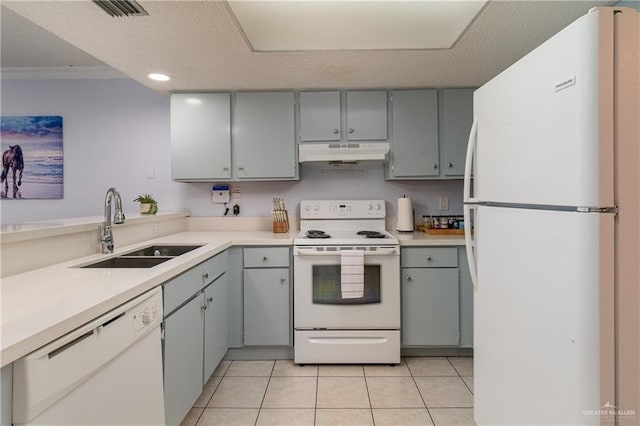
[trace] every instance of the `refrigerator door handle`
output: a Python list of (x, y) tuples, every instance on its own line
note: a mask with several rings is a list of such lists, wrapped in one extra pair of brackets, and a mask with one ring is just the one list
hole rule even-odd
[(476, 198), (471, 198), (471, 174), (473, 158), (475, 151), (476, 144), (477, 138), (477, 132), (478, 120), (474, 119), (470, 132), (469, 137), (466, 154), (465, 167), (464, 179), (463, 196), (463, 203), (474, 203), (479, 200)]
[(471, 237), (471, 233), (472, 227), (470, 226), (471, 222), (471, 210), (477, 208), (477, 206), (465, 204), (463, 208), (464, 214), (464, 221), (465, 225), (464, 229), (465, 243), (466, 252), (470, 275), (475, 290), (478, 291), (478, 282), (476, 265), (475, 258), (473, 250), (473, 241)]

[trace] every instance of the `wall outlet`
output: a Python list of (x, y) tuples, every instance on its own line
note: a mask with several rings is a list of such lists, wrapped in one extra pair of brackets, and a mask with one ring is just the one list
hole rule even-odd
[(153, 231), (154, 233), (158, 233), (162, 231), (162, 225), (159, 223), (154, 223), (153, 226)]
[(240, 200), (240, 187), (236, 185), (232, 185), (231, 188), (231, 198), (236, 201)]
[(444, 211), (450, 210), (449, 209), (449, 201), (448, 197), (442, 196), (439, 199), (439, 210)]

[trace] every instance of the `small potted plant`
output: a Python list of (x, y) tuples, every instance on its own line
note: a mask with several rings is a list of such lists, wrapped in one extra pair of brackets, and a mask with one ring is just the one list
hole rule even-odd
[(140, 214), (148, 214), (152, 215), (157, 213), (158, 209), (158, 202), (154, 199), (152, 195), (148, 194), (142, 194), (132, 201), (140, 203)]

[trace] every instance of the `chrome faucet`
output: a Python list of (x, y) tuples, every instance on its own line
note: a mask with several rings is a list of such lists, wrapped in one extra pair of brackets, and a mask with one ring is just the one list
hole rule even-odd
[(113, 253), (114, 247), (114, 241), (112, 231), (111, 202), (115, 197), (115, 207), (113, 219), (113, 223), (118, 224), (124, 223), (125, 219), (125, 216), (122, 210), (122, 203), (120, 193), (113, 187), (109, 188), (105, 196), (104, 209), (104, 213), (105, 219), (104, 223), (100, 225), (100, 237), (99, 241), (101, 245), (101, 252), (104, 254)]

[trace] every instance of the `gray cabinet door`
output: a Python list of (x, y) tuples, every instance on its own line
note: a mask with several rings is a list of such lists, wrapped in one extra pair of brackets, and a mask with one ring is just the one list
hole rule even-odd
[(205, 304), (206, 308), (205, 312), (204, 329), (204, 367), (203, 382), (206, 383), (213, 373), (215, 369), (226, 353), (229, 345), (228, 342), (228, 282), (227, 275), (224, 274), (206, 288), (204, 292)]
[(457, 346), (459, 342), (459, 310), (458, 287), (458, 268), (402, 268), (402, 344), (409, 346), (425, 346), (438, 345)]
[(237, 93), (234, 126), (234, 143), (236, 158), (236, 174), (238, 179), (259, 179), (296, 178), (297, 171), (295, 148), (294, 101), (294, 92), (265, 92), (263, 93)]
[(12, 393), (13, 383), (12, 379), (13, 371), (13, 364), (8, 364), (0, 369), (0, 425), (12, 425)]
[(444, 89), (442, 92), (442, 118), (441, 143), (443, 154), (442, 174), (445, 176), (463, 176), (467, 143), (473, 119), (473, 91), (476, 89)]
[(473, 347), (473, 330), (474, 308), (474, 288), (472, 283), (466, 255), (465, 247), (461, 247), (457, 248), (460, 261), (459, 266), (460, 316), (460, 347)]
[(172, 169), (172, 178), (176, 180), (193, 180), (226, 179), (231, 178), (230, 99), (230, 93), (191, 93), (193, 94), (171, 94), (170, 109), (171, 135)]
[(275, 268), (273, 269), (244, 269), (244, 344), (249, 346), (254, 345), (289, 345), (290, 328), (289, 307), (289, 268)]
[(392, 95), (392, 131), (391, 146), (392, 176), (403, 178), (438, 176), (440, 168), (438, 154), (438, 127), (437, 90), (412, 90), (410, 91), (394, 91)]
[(165, 421), (167, 425), (177, 425), (181, 422), (200, 394), (203, 388), (202, 366), (203, 362), (203, 345), (202, 294), (200, 293), (188, 303), (168, 317), (164, 323), (164, 387), (165, 409)]
[(387, 95), (386, 91), (348, 91), (346, 94), (346, 124), (347, 140), (388, 140), (387, 121)]
[(300, 106), (300, 141), (336, 141), (341, 139), (340, 122), (340, 91), (330, 91), (326, 92), (299, 92)]

